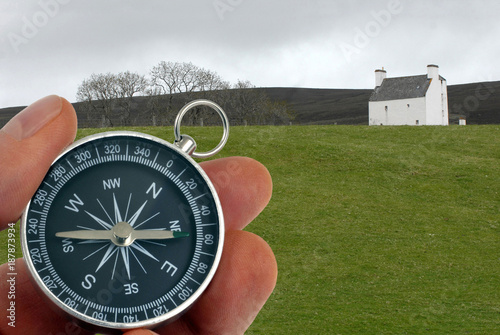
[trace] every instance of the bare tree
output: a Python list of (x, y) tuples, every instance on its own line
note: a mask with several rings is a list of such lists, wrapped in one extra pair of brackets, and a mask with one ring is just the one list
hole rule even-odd
[[(249, 81), (239, 81), (232, 87), (229, 82), (223, 80), (216, 72), (201, 68), (191, 63), (168, 62), (162, 61), (150, 70), (150, 81), (143, 75), (128, 71), (115, 74), (93, 74), (82, 82), (78, 89), (77, 96), (78, 101), (83, 102), (82, 107), (86, 111), (88, 116), (97, 115), (101, 117), (100, 127), (113, 126), (113, 122), (119, 114), (122, 125), (129, 125), (133, 124), (132, 112), (138, 108), (140, 102), (133, 98), (140, 93), (147, 94), (146, 107), (151, 117), (152, 125), (170, 124), (175, 117), (174, 108), (177, 109), (189, 101), (198, 98), (204, 98), (212, 100), (223, 106), (230, 117), (232, 124), (244, 125), (253, 124), (261, 125), (266, 124), (288, 124), (294, 116), (286, 103), (271, 101), (262, 89), (258, 89)], [(190, 125), (218, 124), (219, 120), (217, 115), (210, 108), (198, 107), (188, 113), (183, 120)]]
[(166, 112), (172, 111), (173, 106), (173, 94), (180, 93), (180, 85), (181, 79), (179, 75), (181, 66), (181, 63), (168, 62), (162, 61), (150, 71), (151, 79), (152, 92), (155, 94), (159, 92), (163, 94), (169, 95), (168, 104), (166, 107)]
[(123, 108), (124, 112), (122, 116), (122, 121), (123, 125), (131, 125), (131, 113), (133, 105), (133, 98), (135, 94), (140, 93), (146, 92), (147, 86), (148, 88), (148, 83), (144, 75), (140, 75), (137, 73), (133, 73), (129, 71), (125, 71), (127, 72), (122, 72), (114, 76), (115, 83), (116, 97), (119, 98), (118, 105)]
[[(151, 79), (151, 85), (150, 92), (160, 93), (169, 95), (167, 106), (165, 108), (167, 114), (173, 112), (174, 104), (174, 94), (183, 93), (176, 98), (182, 99), (178, 103), (183, 104), (196, 97), (202, 97), (209, 98), (208, 95), (213, 96), (215, 91), (229, 88), (229, 83), (223, 81), (219, 75), (214, 72), (201, 68), (191, 63), (168, 62), (162, 61), (150, 71)], [(201, 108), (193, 111), (186, 115), (185, 121), (190, 124), (195, 124), (202, 123)]]
[(102, 115), (101, 127), (106, 127), (113, 126), (110, 116), (113, 108), (114, 100), (116, 98), (115, 77), (112, 73), (105, 74), (92, 74), (89, 79), (84, 80), (78, 88), (77, 95), (77, 100), (90, 105), (86, 110), (91, 110), (100, 111), (99, 115)]
[(285, 102), (279, 102), (270, 100), (263, 90), (257, 88), (249, 81), (243, 81), (239, 80), (233, 87), (229, 94), (226, 104), (226, 108), (231, 118), (233, 124), (246, 125), (250, 124), (257, 125), (265, 125), (269, 124), (273, 125), (284, 124), (288, 124), (293, 118), (293, 113)]

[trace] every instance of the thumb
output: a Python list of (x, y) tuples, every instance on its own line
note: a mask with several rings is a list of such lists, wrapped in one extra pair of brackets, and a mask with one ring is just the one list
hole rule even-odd
[(26, 205), (41, 182), (50, 165), (61, 151), (75, 139), (77, 124), (76, 114), (71, 104), (66, 100), (54, 95), (39, 100), (26, 108), (9, 121), (0, 131), (0, 229), (4, 229), (7, 223), (17, 221)]

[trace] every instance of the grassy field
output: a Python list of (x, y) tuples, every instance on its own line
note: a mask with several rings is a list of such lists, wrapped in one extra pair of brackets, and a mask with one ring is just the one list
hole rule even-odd
[[(229, 143), (221, 155), (245, 155), (259, 160), (269, 168), (274, 180), (274, 193), (270, 205), (247, 229), (266, 238), (275, 252), (279, 267), (277, 288), (247, 334), (500, 334), (500, 126), (399, 127), (329, 126), (286, 127), (232, 127)], [(183, 128), (183, 132), (192, 135), (201, 145), (201, 151), (218, 143), (220, 129), (216, 128)], [(134, 128), (172, 141), (172, 128)], [(95, 130), (80, 130), (79, 136), (87, 135)]]

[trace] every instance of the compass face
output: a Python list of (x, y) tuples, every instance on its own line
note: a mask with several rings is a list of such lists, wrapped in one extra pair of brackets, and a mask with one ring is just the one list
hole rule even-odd
[(222, 252), (224, 224), (219, 201), (214, 189), (204, 172), (193, 160), (169, 143), (147, 135), (129, 132), (111, 132), (92, 136), (77, 142), (54, 162), (24, 213), (22, 229), (23, 249), (28, 266), (36, 283), (53, 303), (74, 317), (95, 326), (122, 329), (148, 327), (174, 320), (198, 298), (213, 276)]

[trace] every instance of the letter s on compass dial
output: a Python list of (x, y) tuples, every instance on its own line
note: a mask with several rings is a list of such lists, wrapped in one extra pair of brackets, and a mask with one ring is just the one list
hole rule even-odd
[(222, 211), (215, 189), (202, 169), (190, 157), (170, 143), (149, 135), (122, 131), (94, 135), (76, 142), (55, 161), (24, 212), (22, 220), (22, 234), (23, 250), (29, 269), (36, 284), (52, 303), (81, 323), (90, 325), (94, 328), (128, 329), (145, 327), (150, 328), (176, 319), (198, 298), (213, 277), (221, 256), (224, 230)]

